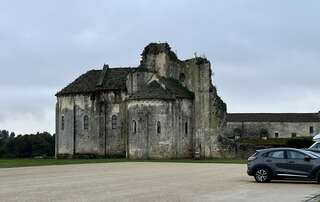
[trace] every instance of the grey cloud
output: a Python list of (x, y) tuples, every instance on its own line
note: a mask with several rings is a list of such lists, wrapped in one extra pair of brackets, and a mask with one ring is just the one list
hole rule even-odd
[[(314, 0), (306, 2), (288, 0), (254, 1), (250, 0), (214, 1), (209, 0), (200, 2), (179, 0), (175, 1), (107, 1), (92, 2), (66, 1), (3, 1), (0, 6), (0, 90), (3, 97), (0, 101), (0, 128), (8, 127), (22, 131), (30, 131), (45, 127), (52, 132), (54, 128), (54, 114), (55, 92), (62, 88), (81, 74), (93, 68), (101, 68), (104, 62), (114, 66), (137, 66), (140, 60), (140, 53), (146, 44), (153, 41), (167, 41), (182, 59), (192, 57), (194, 53), (205, 54), (214, 66), (214, 81), (223, 99), (227, 102), (229, 111), (278, 111), (283, 112), (306, 111), (314, 111), (318, 108), (316, 100), (319, 100), (320, 72), (319, 64), (320, 44), (318, 38), (320, 34), (319, 17), (320, 2)], [(20, 123), (24, 115), (30, 119), (30, 127)]]

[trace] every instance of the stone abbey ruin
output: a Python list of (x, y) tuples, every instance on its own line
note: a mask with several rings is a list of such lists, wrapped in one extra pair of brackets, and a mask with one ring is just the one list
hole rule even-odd
[(91, 70), (81, 76), (57, 93), (56, 116), (56, 158), (67, 158), (82, 155), (89, 155), (109, 157), (124, 157), (132, 159), (159, 159), (192, 158), (197, 155), (201, 158), (209, 158), (220, 156), (221, 148), (218, 143), (222, 136), (222, 130), (226, 123), (226, 105), (218, 95), (216, 89), (211, 80), (212, 71), (210, 62), (206, 58), (198, 57), (186, 60), (180, 60), (167, 43), (152, 43), (145, 47), (142, 53), (142, 59), (138, 67), (125, 67), (115, 68), (105, 65), (99, 70)]

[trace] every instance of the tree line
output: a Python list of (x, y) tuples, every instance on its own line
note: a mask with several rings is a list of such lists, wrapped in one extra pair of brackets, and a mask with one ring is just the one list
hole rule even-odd
[(9, 133), (9, 131), (5, 130), (0, 130), (0, 158), (31, 158), (40, 157), (38, 158), (52, 157), (54, 156), (55, 142), (55, 137), (49, 133), (45, 132), (33, 134), (18, 135), (16, 136), (14, 132)]

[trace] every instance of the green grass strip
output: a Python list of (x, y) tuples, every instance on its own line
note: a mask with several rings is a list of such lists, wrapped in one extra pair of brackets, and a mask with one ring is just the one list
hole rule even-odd
[(237, 159), (216, 159), (196, 160), (188, 159), (166, 160), (136, 160), (120, 159), (116, 159), (110, 158), (112, 159), (0, 159), (0, 168), (24, 167), (31, 166), (36, 166), (59, 165), (79, 164), (98, 163), (104, 163), (127, 162), (158, 162), (181, 163), (221, 163), (238, 164), (242, 164), (247, 162), (245, 160)]

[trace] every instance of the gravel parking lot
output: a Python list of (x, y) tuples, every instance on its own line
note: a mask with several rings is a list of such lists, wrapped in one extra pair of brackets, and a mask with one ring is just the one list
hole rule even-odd
[(122, 201), (199, 201), (270, 201), (274, 202), (279, 201), (303, 201), (310, 197), (320, 193), (320, 185), (310, 182), (289, 182), (281, 181), (264, 184), (255, 183), (253, 178), (246, 175), (246, 165), (240, 164), (173, 163), (137, 162), (124, 162), (122, 163), (110, 163), (32, 167), (10, 168), (0, 169), (0, 201), (7, 201)]

